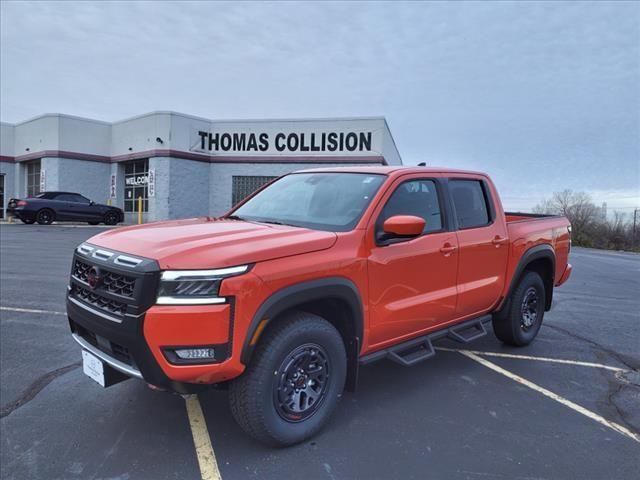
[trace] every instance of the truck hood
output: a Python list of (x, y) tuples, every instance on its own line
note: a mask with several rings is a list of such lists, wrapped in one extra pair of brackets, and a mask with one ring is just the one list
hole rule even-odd
[(204, 269), (225, 267), (252, 263), (328, 249), (336, 242), (337, 235), (332, 232), (312, 230), (296, 227), (203, 217), (120, 228), (101, 233), (89, 239), (88, 243), (108, 249), (157, 260), (162, 269)]

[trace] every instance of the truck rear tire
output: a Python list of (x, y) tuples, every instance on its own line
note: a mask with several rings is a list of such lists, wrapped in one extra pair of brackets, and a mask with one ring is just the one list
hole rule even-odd
[(260, 442), (273, 446), (286, 446), (301, 442), (318, 432), (328, 420), (335, 408), (344, 388), (346, 373), (346, 352), (341, 336), (334, 326), (317, 315), (298, 311), (288, 314), (265, 332), (245, 372), (231, 383), (229, 393), (231, 411), (236, 421), (245, 432)]
[(519, 284), (511, 296), (507, 311), (502, 315), (493, 315), (493, 327), (496, 337), (504, 343), (515, 346), (524, 346), (529, 344), (537, 335), (542, 323), (545, 310), (545, 289), (543, 281), (539, 274), (530, 270), (523, 275)]

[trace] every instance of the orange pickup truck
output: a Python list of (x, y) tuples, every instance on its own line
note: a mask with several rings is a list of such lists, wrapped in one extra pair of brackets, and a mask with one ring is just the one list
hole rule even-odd
[(156, 389), (188, 394), (213, 386), (228, 388), (231, 412), (242, 428), (258, 440), (273, 445), (287, 445), (302, 441), (317, 432), (329, 418), (344, 390), (355, 390), (359, 365), (386, 358), (408, 367), (434, 355), (433, 341), (446, 337), (464, 344), (486, 334), (489, 321), (498, 339), (512, 346), (528, 345), (539, 332), (545, 311), (551, 309), (553, 288), (568, 280), (571, 227), (565, 217), (505, 213), (491, 179), (483, 173), (424, 167), (347, 167), (299, 171), (273, 181), (220, 218), (203, 217), (122, 228), (98, 234), (76, 248), (66, 303), (72, 335), (82, 348), (84, 372), (105, 387), (134, 376)]

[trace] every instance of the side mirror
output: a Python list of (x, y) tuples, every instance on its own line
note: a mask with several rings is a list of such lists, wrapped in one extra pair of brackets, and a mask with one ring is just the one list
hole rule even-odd
[(95, 202), (92, 200), (90, 200), (89, 204), (91, 205), (95, 205)]
[(422, 234), (424, 230), (426, 223), (425, 219), (416, 216), (406, 215), (398, 215), (388, 218), (383, 225), (383, 230), (385, 234), (384, 241), (393, 238), (411, 238)]

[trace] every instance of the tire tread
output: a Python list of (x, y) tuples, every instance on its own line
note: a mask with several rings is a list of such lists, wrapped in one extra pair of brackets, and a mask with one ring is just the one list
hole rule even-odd
[[(281, 446), (296, 443), (279, 437), (270, 429), (260, 405), (261, 399), (255, 392), (264, 391), (265, 382), (271, 382), (273, 378), (271, 360), (279, 344), (286, 341), (291, 332), (302, 333), (306, 331), (316, 332), (320, 329), (324, 329), (341, 339), (335, 327), (319, 316), (300, 311), (296, 311), (288, 314), (265, 332), (256, 349), (251, 362), (242, 375), (231, 382), (229, 389), (229, 402), (232, 415), (243, 431), (257, 440), (268, 445)], [(314, 435), (320, 426), (311, 431), (307, 436)], [(335, 405), (330, 410), (325, 412), (328, 418)]]
[[(526, 289), (533, 285), (538, 284), (542, 297), (539, 301), (544, 305), (544, 284), (542, 279), (538, 273), (534, 271), (525, 271), (518, 285), (510, 297), (510, 304), (505, 315), (494, 315), (492, 324), (496, 337), (504, 343), (513, 346), (524, 346), (530, 343), (537, 334), (537, 332), (530, 340), (524, 340), (520, 333), (520, 318), (521, 314), (519, 308), (521, 303), (517, 300), (522, 297)], [(542, 323), (543, 319), (544, 309), (539, 323)]]

